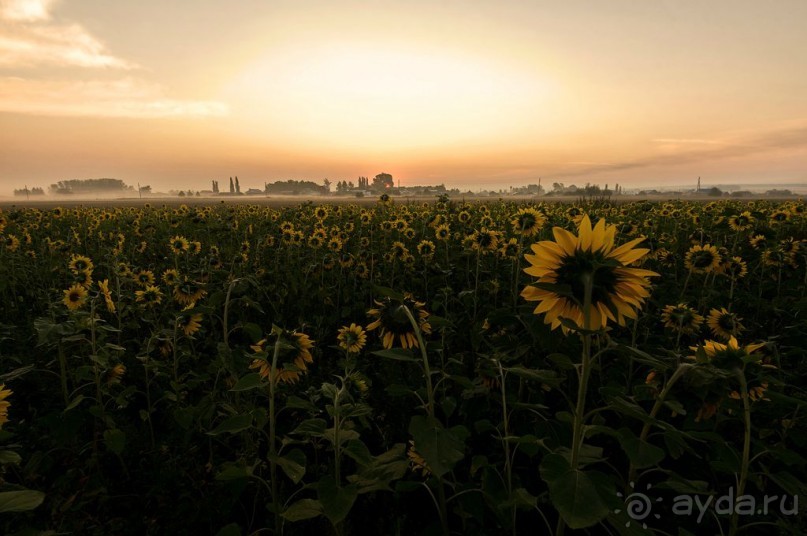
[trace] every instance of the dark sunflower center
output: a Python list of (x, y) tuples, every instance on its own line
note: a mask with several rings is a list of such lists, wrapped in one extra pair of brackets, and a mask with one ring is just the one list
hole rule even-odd
[(71, 293), (70, 292), (69, 299), (72, 302), (78, 302), (80, 299), (80, 294), (75, 292)]
[(692, 258), (692, 264), (697, 268), (704, 268), (708, 267), (712, 265), (714, 261), (714, 256), (711, 252), (707, 251), (701, 251), (695, 253)]
[(534, 215), (529, 213), (520, 215), (518, 220), (519, 222), (520, 229), (524, 230), (525, 229), (529, 229), (533, 227), (536, 223), (536, 219)]
[(736, 321), (733, 315), (729, 314), (723, 314), (718, 319), (718, 324), (724, 331), (729, 332), (733, 332), (736, 327)]
[(601, 254), (593, 254), (577, 250), (574, 256), (564, 258), (560, 267), (556, 270), (557, 276), (557, 284), (570, 286), (573, 297), (582, 305), (585, 300), (585, 278), (587, 274), (591, 275), (593, 281), (592, 290), (592, 303), (602, 302), (609, 303), (611, 295), (615, 294), (617, 279), (614, 267), (603, 264), (604, 259)]

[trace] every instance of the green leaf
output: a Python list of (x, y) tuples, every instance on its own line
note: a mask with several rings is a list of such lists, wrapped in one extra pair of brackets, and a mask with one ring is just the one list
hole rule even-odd
[(77, 397), (73, 399), (63, 411), (63, 413), (71, 410), (78, 406), (83, 400), (85, 398), (84, 395), (78, 395)]
[(238, 463), (226, 462), (222, 470), (216, 474), (215, 479), (218, 481), (222, 481), (241, 480), (249, 478), (253, 473), (254, 468), (246, 465), (242, 462)]
[(584, 471), (572, 468), (566, 458), (559, 454), (552, 453), (544, 457), (540, 467), (541, 478), (548, 484), (551, 501), (569, 527), (573, 529), (578, 529), (593, 526), (606, 517), (612, 511), (601, 497), (595, 480), (605, 479), (605, 475), (594, 471)]
[[(449, 472), (464, 456), (464, 437), (459, 436), (463, 433), (458, 428), (447, 430), (437, 420), (424, 416), (415, 416), (410, 419), (409, 432), (413, 437), (416, 449), (423, 457), (432, 473), (439, 477)], [(467, 428), (465, 431), (464, 435), (467, 435)]]
[(325, 433), (326, 427), (326, 422), (324, 419), (316, 418), (314, 419), (308, 419), (301, 422), (296, 429), (291, 432), (291, 434), (300, 434), (315, 437), (321, 437)]
[(105, 443), (108, 449), (117, 455), (121, 455), (125, 447), (126, 441), (126, 435), (121, 429), (110, 429), (105, 431), (103, 435)]
[(5, 512), (20, 512), (33, 510), (39, 506), (45, 498), (45, 494), (39, 491), (31, 490), (21, 490), (17, 491), (0, 492), (0, 513)]
[(15, 452), (8, 450), (0, 451), (0, 465), (13, 464), (18, 465), (22, 460), (19, 454)]
[(322, 478), (317, 485), (318, 495), (324, 513), (334, 526), (346, 518), (355, 501), (358, 494), (357, 486), (353, 484), (341, 487), (340, 488), (332, 477), (329, 475)]
[(400, 361), (415, 362), (419, 361), (419, 359), (415, 358), (410, 350), (401, 348), (394, 348), (390, 349), (386, 349), (372, 352), (372, 354), (381, 357)]
[(302, 499), (293, 504), (282, 513), (282, 517), (289, 521), (294, 522), (316, 517), (323, 514), (323, 509), (322, 505), (319, 501), (311, 499)]
[(284, 472), (294, 484), (299, 483), (305, 474), (306, 457), (302, 450), (298, 449), (294, 449), (283, 456), (268, 456), (269, 461), (273, 461), (282, 468)]
[(561, 380), (554, 371), (530, 369), (524, 367), (515, 367), (504, 368), (505, 370), (519, 377), (526, 379), (537, 381), (548, 384), (558, 384)]
[(236, 523), (231, 523), (221, 528), (218, 532), (217, 532), (215, 536), (241, 536), (242, 532), (238, 524)]
[(235, 415), (226, 419), (222, 422), (213, 430), (207, 433), (208, 435), (215, 436), (224, 433), (238, 433), (251, 427), (253, 416), (250, 414), (244, 414), (242, 415)]
[(367, 446), (359, 439), (350, 439), (345, 446), (342, 452), (356, 462), (360, 466), (367, 466), (374, 460)]
[(621, 428), (618, 433), (618, 439), (623, 449), (632, 463), (639, 469), (653, 466), (659, 463), (665, 456), (664, 450), (638, 438), (628, 428)]
[(240, 392), (266, 386), (259, 373), (250, 373), (240, 378), (234, 387), (229, 391), (234, 392)]

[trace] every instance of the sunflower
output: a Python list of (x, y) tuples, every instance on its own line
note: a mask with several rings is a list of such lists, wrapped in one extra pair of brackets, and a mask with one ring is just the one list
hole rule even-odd
[(92, 272), (94, 266), (90, 258), (82, 255), (73, 255), (67, 267), (74, 273), (83, 272)]
[(768, 241), (766, 236), (759, 234), (749, 238), (749, 244), (755, 249), (765, 249)]
[(419, 344), (411, 323), (405, 311), (406, 307), (415, 319), (421, 332), (427, 334), (431, 333), (431, 326), (427, 321), (429, 314), (424, 308), (425, 304), (414, 299), (411, 293), (405, 293), (402, 299), (394, 299), (388, 296), (374, 303), (379, 307), (367, 311), (368, 316), (376, 319), (367, 326), (367, 332), (380, 328), (380, 334), (385, 349), (391, 349), (397, 336), (402, 348), (419, 348)]
[[(307, 364), (313, 363), (313, 358), (310, 351), (314, 343), (307, 334), (294, 332), (290, 333), (284, 330), (280, 335), (288, 347), (287, 351), (292, 353), (291, 366), (287, 364), (281, 367), (279, 362), (275, 374), (275, 383), (280, 382), (292, 384), (297, 382), (302, 374), (307, 373)], [(263, 339), (250, 348), (261, 356), (254, 359), (248, 368), (257, 369), (262, 378), (268, 378), (271, 373), (271, 362), (267, 360), (267, 356), (265, 347), (267, 340)]]
[(737, 368), (743, 368), (744, 364), (749, 361), (759, 361), (762, 357), (755, 352), (766, 345), (764, 343), (754, 344), (743, 347), (739, 346), (737, 339), (731, 335), (726, 344), (711, 340), (705, 341), (702, 345), (689, 347), (696, 354), (689, 356), (689, 359), (701, 363), (708, 363), (720, 368), (729, 370)]
[(445, 241), (449, 240), (451, 236), (449, 224), (441, 224), (435, 228), (435, 238), (441, 241)]
[(434, 256), (435, 250), (435, 245), (432, 241), (428, 240), (422, 240), (417, 246), (417, 252), (426, 260), (430, 259)]
[(458, 213), (457, 217), (458, 221), (462, 223), (467, 223), (471, 218), (470, 212), (464, 210)]
[(161, 277), (162, 281), (169, 287), (174, 285), (178, 282), (179, 278), (179, 274), (177, 270), (173, 268), (169, 268), (164, 271)]
[(84, 271), (74, 272), (72, 283), (82, 285), (83, 287), (88, 288), (92, 286), (93, 281), (91, 272)]
[[(770, 398), (765, 397), (765, 393), (768, 388), (768, 382), (761, 382), (760, 385), (755, 386), (748, 389), (748, 395), (752, 402), (765, 401), (770, 401)], [(733, 391), (729, 394), (729, 398), (736, 400), (741, 400), (741, 394), (737, 391)]]
[(391, 247), (391, 254), (394, 259), (403, 260), (407, 258), (409, 254), (409, 250), (403, 243), (399, 241), (394, 241)]
[(742, 319), (735, 313), (728, 312), (725, 308), (718, 309), (712, 308), (707, 320), (707, 324), (715, 337), (727, 340), (739, 334), (745, 329), (741, 322)]
[(154, 285), (155, 281), (155, 277), (153, 272), (149, 270), (141, 270), (135, 275), (135, 279), (141, 286), (146, 287)]
[(328, 249), (335, 253), (341, 251), (343, 244), (341, 240), (337, 237), (333, 237), (328, 240), (327, 245)]
[(481, 230), (477, 230), (471, 235), (472, 245), (472, 249), (485, 253), (496, 251), (499, 241), (499, 233), (496, 231), (490, 230), (486, 228), (482, 228)]
[(163, 295), (161, 291), (158, 287), (152, 285), (148, 285), (142, 290), (135, 291), (136, 302), (143, 304), (144, 307), (153, 307), (161, 303)]
[(728, 221), (729, 227), (733, 230), (739, 232), (747, 230), (751, 228), (755, 220), (749, 211), (745, 211), (738, 215), (731, 216)]
[(190, 337), (200, 329), (203, 315), (199, 313), (195, 313), (193, 314), (186, 314), (180, 317), (178, 324), (178, 328), (181, 329), (186, 337)]
[(183, 306), (187, 306), (198, 301), (204, 297), (207, 293), (202, 284), (192, 280), (184, 276), (173, 288), (173, 296), (175, 300)]
[(533, 208), (522, 208), (513, 216), (510, 222), (513, 227), (515, 232), (525, 237), (530, 237), (536, 235), (546, 222), (546, 216), (538, 210)]
[(499, 247), (498, 254), (499, 252), (500, 257), (507, 259), (514, 259), (518, 256), (519, 252), (519, 241), (514, 238), (510, 238), (507, 242), (503, 242)]
[(362, 327), (352, 322), (351, 325), (342, 327), (338, 332), (337, 338), (339, 342), (339, 347), (345, 350), (349, 353), (358, 353), (365, 346), (367, 338), (366, 333)]
[(113, 301), (109, 287), (109, 283), (108, 279), (106, 279), (98, 282), (98, 286), (104, 298), (107, 309), (109, 313), (115, 313), (116, 309), (114, 301)]
[(419, 454), (415, 448), (415, 444), (413, 440), (409, 440), (409, 447), (407, 451), (407, 456), (412, 467), (413, 472), (421, 471), (421, 475), (425, 478), (431, 474), (431, 471), (425, 459)]
[(74, 284), (68, 289), (64, 291), (63, 302), (67, 307), (71, 311), (79, 309), (86, 302), (87, 296), (87, 291), (85, 287), (79, 284)]
[(326, 219), (329, 213), (328, 209), (324, 206), (318, 206), (314, 211), (314, 216), (320, 221), (322, 221)]
[(10, 402), (6, 400), (9, 396), (13, 394), (13, 391), (5, 388), (5, 384), (0, 384), (0, 429), (2, 429), (2, 425), (8, 422), (8, 410), (10, 406)]
[(709, 273), (717, 269), (720, 265), (721, 261), (721, 257), (717, 248), (709, 244), (703, 246), (697, 245), (690, 248), (685, 257), (685, 267), (695, 273)]
[(116, 384), (120, 383), (122, 378), (126, 371), (126, 367), (122, 364), (119, 363), (107, 372), (106, 379), (108, 385)]
[(14, 235), (9, 234), (4, 238), (2, 239), (5, 245), (6, 249), (10, 252), (14, 252), (18, 249), (20, 244), (20, 240)]
[(721, 272), (735, 279), (743, 279), (748, 273), (747, 263), (739, 256), (734, 256), (732, 257), (727, 257), (721, 265)]
[(357, 263), (354, 269), (354, 273), (361, 279), (365, 279), (369, 278), (370, 271), (367, 264), (363, 261)]
[[(591, 329), (604, 328), (609, 320), (624, 326), (627, 318), (636, 318), (638, 310), (649, 295), (650, 277), (660, 275), (654, 272), (629, 266), (647, 255), (649, 249), (634, 249), (645, 238), (637, 238), (615, 248), (614, 243), (616, 225), (607, 225), (604, 219), (600, 220), (593, 229), (588, 216), (582, 216), (578, 237), (559, 227), (552, 229), (556, 241), (542, 241), (531, 246), (534, 255), (524, 255), (531, 266), (524, 269), (527, 274), (537, 277), (540, 285), (551, 285), (551, 289), (527, 286), (520, 295), (528, 301), (539, 301), (534, 314), (546, 313), (544, 321), (554, 329), (562, 325), (562, 318), (569, 319), (581, 327)], [(586, 280), (591, 284), (590, 309), (588, 318), (584, 318)], [(564, 333), (568, 333), (568, 327), (562, 326)]]
[(770, 214), (769, 219), (770, 223), (774, 225), (782, 223), (789, 221), (791, 217), (791, 213), (787, 210), (778, 210)]
[(697, 314), (695, 310), (685, 304), (682, 303), (677, 305), (668, 305), (664, 307), (661, 317), (665, 327), (677, 332), (688, 334), (696, 333), (700, 327), (704, 320), (703, 316)]

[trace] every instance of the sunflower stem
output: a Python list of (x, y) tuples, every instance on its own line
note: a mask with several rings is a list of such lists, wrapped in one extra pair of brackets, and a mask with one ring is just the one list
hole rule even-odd
[(275, 534), (281, 534), (280, 502), (278, 495), (276, 454), (277, 454), (276, 441), (275, 389), (277, 370), (277, 365), (280, 349), (280, 333), (275, 333), (276, 338), (270, 370), (269, 381), (269, 428), (270, 480), (272, 499), (275, 530)]
[[(743, 496), (748, 476), (750, 453), (751, 425), (749, 395), (747, 381), (743, 369), (738, 369), (736, 373), (741, 386), (741, 397), (743, 405), (744, 427), (744, 439), (740, 475), (736, 495), (738, 498)], [(738, 512), (735, 510), (732, 515), (729, 536), (736, 536), (738, 529)]]
[[(591, 344), (592, 338), (590, 333), (591, 321), (590, 317), (592, 304), (593, 282), (593, 273), (587, 273), (582, 275), (584, 285), (583, 324), (584, 333), (582, 335), (583, 348), (581, 356), (581, 365), (578, 371), (579, 380), (576, 406), (574, 414), (572, 442), (571, 446), (570, 465), (572, 471), (578, 471), (579, 457), (584, 440), (583, 427), (584, 423), (586, 398), (592, 363), (591, 352)], [(565, 522), (559, 515), (556, 535), (561, 536), (565, 533)]]
[[(667, 382), (655, 402), (649, 414), (650, 418), (654, 419), (660, 409), (666, 400), (666, 398), (672, 388), (677, 382), (693, 365), (688, 363), (681, 363)], [(646, 422), (643, 427), (639, 437), (640, 443), (643, 443), (646, 439), (652, 426), (652, 422)], [(631, 461), (628, 474), (628, 482), (631, 483), (635, 482), (637, 468)]]

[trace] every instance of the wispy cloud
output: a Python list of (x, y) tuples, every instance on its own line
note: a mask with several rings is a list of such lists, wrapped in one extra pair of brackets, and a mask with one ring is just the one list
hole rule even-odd
[(49, 12), (52, 5), (55, 4), (55, 0), (0, 0), (0, 18), (12, 21), (22, 21), (26, 22), (46, 20), (50, 18)]
[(807, 148), (807, 119), (799, 124), (792, 124), (785, 127), (777, 127), (755, 133), (713, 140), (701, 140), (709, 143), (692, 143), (691, 147), (679, 148), (675, 151), (626, 161), (581, 166), (574, 170), (557, 174), (552, 177), (572, 177), (653, 167), (668, 167), (740, 157), (780, 150)]
[(146, 118), (188, 116), (195, 117), (222, 116), (228, 113), (227, 106), (219, 102), (205, 101), (177, 100), (164, 97), (161, 87), (134, 78), (125, 78), (109, 81), (94, 80), (88, 81), (73, 81), (31, 80), (15, 77), (1, 77), (0, 82), (0, 112), (7, 112), (42, 115), (112, 117)]
[(701, 139), (690, 139), (668, 138), (660, 138), (652, 140), (652, 141), (657, 143), (678, 145), (682, 144), (689, 145), (720, 145), (725, 143), (719, 140)]
[[(116, 56), (98, 39), (77, 22), (56, 20), (51, 10), (57, 0), (0, 0), (0, 68), (10, 69), (16, 76), (0, 77), (0, 112), (43, 115), (145, 118), (164, 117), (203, 117), (227, 115), (227, 105), (219, 102), (177, 99), (168, 97), (160, 85), (147, 82), (136, 74), (140, 68), (133, 62)], [(27, 75), (33, 68), (58, 66), (67, 68), (58, 72), (59, 78), (42, 79)], [(99, 68), (104, 70), (104, 76), (98, 76)], [(110, 71), (114, 79), (108, 80)]]

